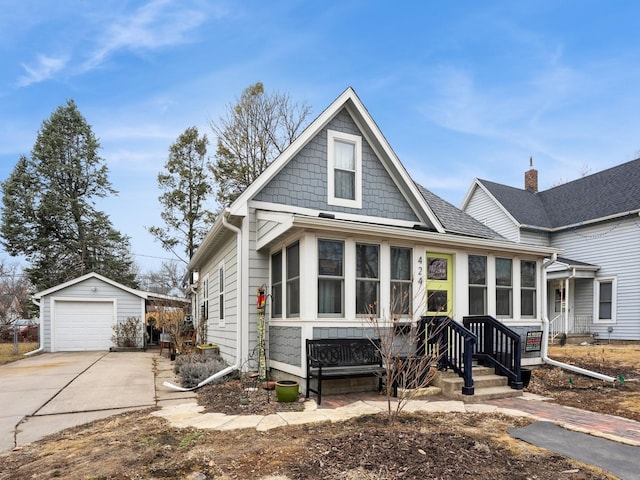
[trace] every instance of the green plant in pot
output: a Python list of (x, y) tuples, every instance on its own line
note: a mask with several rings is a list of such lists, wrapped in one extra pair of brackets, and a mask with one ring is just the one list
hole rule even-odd
[(276, 395), (278, 402), (292, 402), (296, 401), (298, 397), (299, 383), (293, 380), (281, 380), (276, 382), (275, 387)]

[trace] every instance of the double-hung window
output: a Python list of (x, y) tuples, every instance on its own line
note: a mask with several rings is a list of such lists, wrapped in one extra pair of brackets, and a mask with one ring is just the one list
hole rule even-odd
[(409, 315), (412, 309), (412, 250), (408, 248), (392, 246), (390, 250), (390, 259), (391, 263), (390, 267), (391, 275), (390, 291), (391, 311), (392, 315)]
[(271, 316), (274, 318), (282, 318), (282, 313), (283, 289), (282, 282), (282, 252), (279, 251), (271, 255)]
[(223, 326), (225, 322), (225, 280), (224, 265), (220, 263), (218, 273), (219, 278), (218, 283), (218, 296), (219, 312), (219, 316), (218, 320), (219, 326)]
[(513, 308), (512, 307), (512, 259), (502, 258), (496, 258), (495, 261), (496, 285), (496, 315), (502, 317), (512, 317)]
[(340, 241), (319, 239), (318, 242), (318, 314), (322, 316), (344, 316), (344, 242)]
[(521, 294), (521, 317), (534, 317), (536, 314), (536, 262), (523, 260), (520, 262)]
[(368, 314), (377, 315), (378, 309), (380, 283), (379, 280), (379, 259), (380, 249), (379, 245), (365, 244), (356, 243), (356, 314)]
[(328, 171), (328, 204), (356, 208), (362, 208), (362, 140), (360, 136), (329, 130), (327, 134), (328, 144)]
[(468, 260), (469, 305), (469, 315), (487, 315), (487, 257), (478, 255), (469, 255)]
[(616, 311), (616, 282), (615, 278), (596, 279), (595, 284), (595, 292), (594, 309), (597, 314), (595, 322), (612, 323), (616, 321), (615, 315)]
[(296, 243), (286, 248), (286, 305), (287, 303), (286, 313), (287, 317), (298, 317), (300, 313), (300, 273), (299, 250), (299, 243)]

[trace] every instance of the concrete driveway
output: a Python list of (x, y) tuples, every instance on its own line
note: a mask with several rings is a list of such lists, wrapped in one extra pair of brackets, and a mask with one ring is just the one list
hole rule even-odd
[(175, 382), (171, 361), (155, 352), (103, 352), (76, 352), (46, 353), (0, 366), (0, 451), (9, 450), (17, 446), (32, 442), (67, 428), (130, 410), (194, 401), (195, 393), (174, 392), (161, 385), (164, 380)]

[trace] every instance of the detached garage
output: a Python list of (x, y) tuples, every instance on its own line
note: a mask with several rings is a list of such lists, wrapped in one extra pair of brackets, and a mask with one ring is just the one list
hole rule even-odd
[[(116, 323), (122, 323), (131, 318), (139, 319), (142, 327), (140, 332), (145, 332), (144, 323), (147, 304), (159, 302), (164, 304), (185, 305), (189, 303), (187, 299), (156, 294), (129, 288), (96, 273), (91, 273), (33, 295), (34, 301), (40, 307), (41, 331), (40, 345), (46, 352), (67, 351), (107, 350), (114, 346), (112, 339)], [(140, 335), (139, 347), (144, 347), (144, 335)]]

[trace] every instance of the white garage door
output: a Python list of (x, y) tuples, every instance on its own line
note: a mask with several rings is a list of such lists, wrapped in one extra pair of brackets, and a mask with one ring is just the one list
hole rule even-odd
[(114, 301), (59, 301), (55, 302), (54, 321), (54, 341), (53, 350), (58, 351), (75, 351), (108, 350), (113, 344), (111, 338), (114, 334), (113, 327), (115, 319)]

